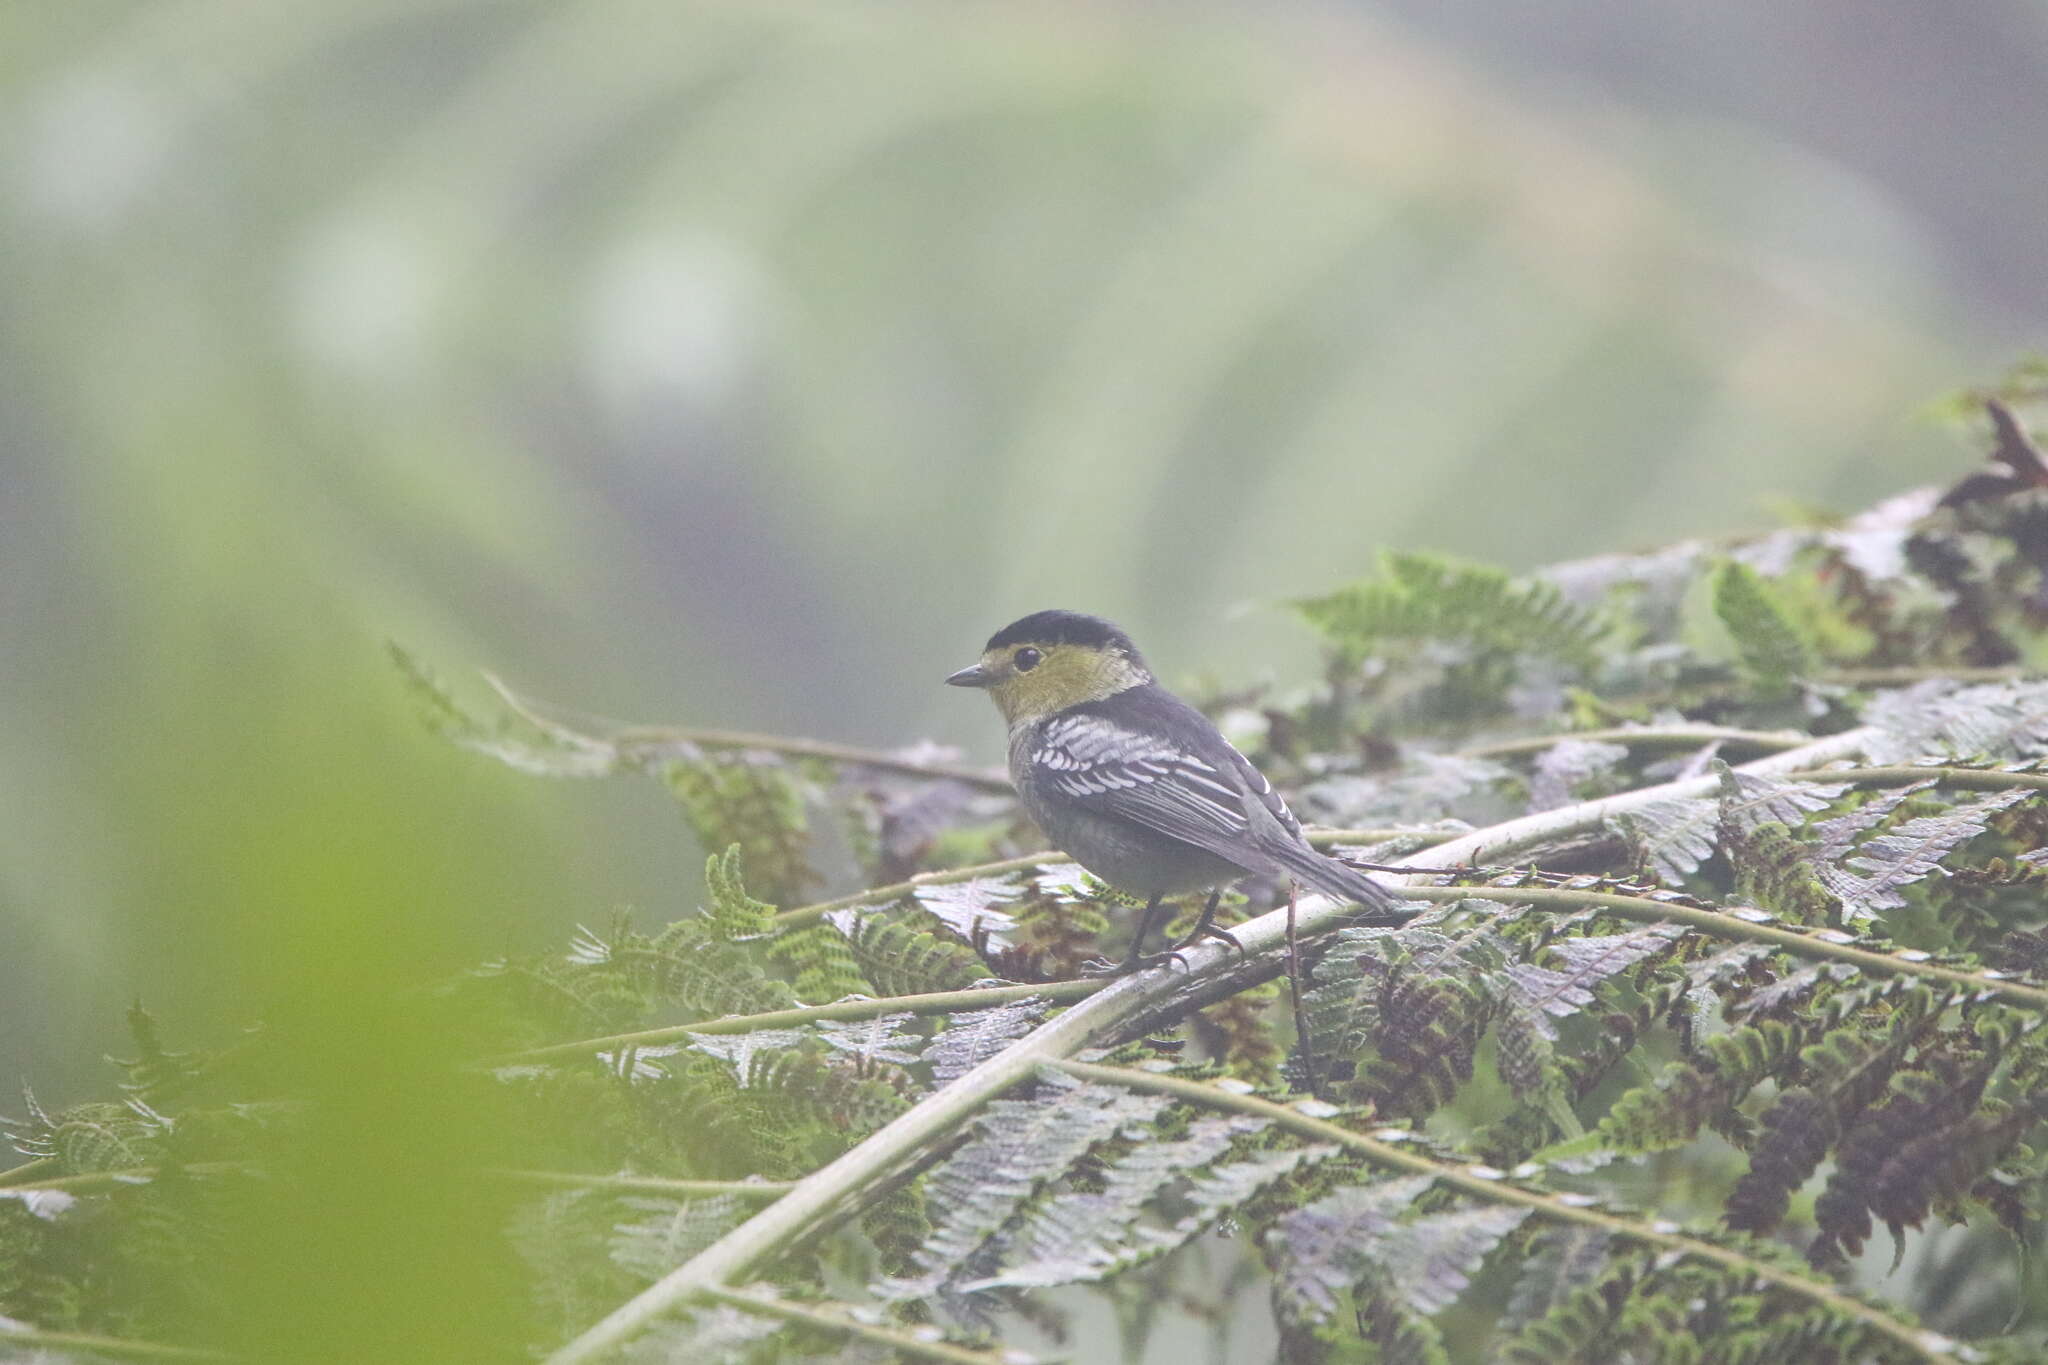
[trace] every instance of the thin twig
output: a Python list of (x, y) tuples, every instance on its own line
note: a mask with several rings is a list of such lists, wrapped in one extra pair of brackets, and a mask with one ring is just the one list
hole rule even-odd
[(536, 728), (567, 743), (609, 748), (617, 759), (639, 767), (659, 758), (685, 757), (698, 748), (756, 750), (924, 777), (951, 779), (990, 790), (1010, 791), (1009, 779), (1001, 770), (922, 759), (830, 741), (709, 728), (674, 726), (628, 726), (579, 713), (573, 725), (557, 717), (567, 710), (523, 695), (487, 670), (482, 677), (514, 714)]
[(1602, 1229), (1613, 1236), (1709, 1262), (1799, 1296), (1840, 1317), (1853, 1318), (1930, 1362), (1953, 1359), (1951, 1344), (1937, 1334), (1909, 1325), (1822, 1282), (1734, 1250), (1636, 1219), (1606, 1213), (1563, 1198), (1510, 1184), (1498, 1170), (1445, 1162), (1305, 1114), (1294, 1108), (1178, 1076), (1063, 1060), (1055, 1065), (1078, 1078), (1166, 1095), (1200, 1105), (1259, 1117), (1310, 1140), (1339, 1144), (1378, 1166), (1433, 1176), (1440, 1183), (1487, 1202), (1521, 1207), (1558, 1222)]
[[(154, 1166), (137, 1166), (68, 1174), (40, 1180), (19, 1182), (6, 1187), (10, 1194), (34, 1191), (61, 1191), (75, 1194), (94, 1193), (103, 1189), (150, 1183), (160, 1175), (161, 1168)], [(229, 1161), (189, 1163), (176, 1168), (180, 1174), (206, 1176), (229, 1173), (249, 1169), (246, 1163)]]
[(792, 1182), (759, 1180), (725, 1181), (693, 1180), (625, 1174), (598, 1174), (507, 1168), (483, 1168), (477, 1175), (488, 1179), (559, 1188), (587, 1188), (670, 1195), (691, 1198), (731, 1195), (742, 1199), (767, 1199), (777, 1197), (788, 1190)]
[(154, 1361), (228, 1362), (245, 1358), (216, 1350), (72, 1332), (46, 1331), (22, 1325), (13, 1325), (9, 1319), (0, 1318), (0, 1344), (82, 1353), (112, 1358)]
[(63, 1164), (52, 1156), (34, 1159), (0, 1172), (0, 1189), (15, 1188), (38, 1182), (48, 1177), (49, 1173), (60, 1170)]
[[(705, 1197), (728, 1194), (751, 1199), (770, 1199), (788, 1190), (790, 1182), (757, 1180), (733, 1181), (692, 1180), (614, 1173), (586, 1173), (485, 1167), (477, 1172), (480, 1177), (507, 1182), (565, 1188), (596, 1188), (691, 1197)], [(11, 1194), (39, 1191), (61, 1191), (74, 1194), (90, 1194), (109, 1188), (149, 1183), (162, 1173), (157, 1166), (138, 1166), (72, 1174), (8, 1187)], [(181, 1174), (207, 1176), (251, 1169), (243, 1162), (193, 1163), (177, 1168)]]
[(831, 741), (693, 727), (637, 726), (620, 730), (608, 740), (628, 759), (636, 761), (662, 757), (691, 748), (759, 750), (795, 757), (819, 758), (835, 763), (918, 776), (958, 781), (982, 789), (1008, 793), (1012, 789), (1008, 776), (1000, 770), (934, 760), (925, 760)]
[(1893, 666), (1841, 669), (1824, 672), (1818, 680), (1859, 687), (1908, 686), (1917, 682), (1939, 679), (1970, 683), (2012, 681), (2043, 676), (2040, 670), (2008, 666), (1968, 667), (1934, 664), (1922, 666)]
[(1716, 742), (1739, 747), (1776, 751), (1811, 742), (1812, 736), (1795, 731), (1762, 731), (1704, 724), (1629, 726), (1566, 732), (1504, 740), (1470, 746), (1457, 751), (1461, 757), (1493, 757), (1540, 752), (1568, 739), (1616, 743), (1632, 747), (1688, 747)]
[(2001, 790), (2025, 788), (2048, 790), (2048, 771), (2010, 771), (1947, 766), (1898, 765), (1873, 767), (1818, 767), (1781, 774), (1788, 779), (1854, 783), (1858, 785), (1893, 786), (1934, 779), (1939, 785), (1975, 790)]
[(855, 999), (748, 1015), (734, 1015), (647, 1030), (565, 1042), (498, 1056), (478, 1064), (490, 1068), (534, 1063), (601, 1052), (657, 1046), (681, 1041), (692, 1035), (720, 1035), (799, 1026), (810, 1022), (869, 1019), (896, 1013), (932, 1015), (984, 1008), (1033, 997), (1063, 1003), (1079, 999), (1105, 988), (1107, 979), (1086, 978), (1034, 984), (1003, 985), (890, 997)]
[(778, 927), (789, 928), (822, 920), (828, 913), (865, 905), (884, 904), (910, 896), (920, 887), (952, 884), (981, 877), (994, 877), (1042, 866), (1072, 862), (1070, 855), (1052, 850), (992, 862), (918, 874), (906, 880), (851, 894), (834, 900), (792, 908), (776, 914), (772, 920)]

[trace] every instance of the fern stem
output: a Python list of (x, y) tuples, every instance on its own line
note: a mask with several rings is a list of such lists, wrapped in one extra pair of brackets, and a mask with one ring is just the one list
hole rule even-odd
[[(556, 717), (559, 709), (520, 693), (487, 669), (481, 676), (513, 714), (547, 735), (580, 748), (610, 751), (611, 759), (643, 770), (653, 761), (688, 756), (686, 751), (698, 749), (751, 749), (925, 777), (948, 778), (991, 790), (1010, 790), (1007, 776), (999, 770), (952, 763), (907, 758), (902, 755), (829, 741), (719, 729), (675, 726), (625, 726), (588, 716), (578, 716), (574, 725)], [(446, 693), (409, 654), (395, 645), (390, 648), (401, 670), (432, 692), (437, 706), (453, 720), (464, 720)]]
[[(837, 899), (781, 911), (772, 918), (778, 927), (791, 928), (815, 923), (830, 912), (897, 901), (926, 886), (938, 886), (1072, 862), (1070, 855), (1057, 850), (1046, 850), (1013, 858), (918, 874), (906, 880), (855, 893)], [(1398, 837), (1418, 838), (1427, 842), (1441, 842), (1455, 836), (1450, 832), (1387, 827), (1355, 829), (1307, 829), (1306, 836), (1318, 848), (1340, 843), (1373, 843)]]
[[(693, 1197), (729, 1194), (744, 1198), (774, 1198), (785, 1192), (792, 1182), (759, 1180), (713, 1181), (606, 1173), (586, 1173), (486, 1167), (476, 1173), (487, 1179), (560, 1188), (594, 1188)], [(77, 1194), (154, 1180), (162, 1169), (151, 1165), (72, 1174), (8, 1187), (13, 1192), (60, 1191)], [(197, 1175), (221, 1174), (247, 1168), (240, 1162), (191, 1163), (178, 1169), (182, 1172)]]
[(1483, 892), (1504, 901), (1565, 909), (1598, 907), (1637, 922), (1676, 922), (1723, 939), (1771, 944), (1795, 956), (1848, 963), (1869, 971), (1913, 976), (1976, 993), (1991, 994), (2033, 1010), (2048, 1009), (2048, 989), (1898, 955), (1884, 950), (1831, 941), (1811, 931), (1758, 922), (1725, 910), (1717, 911), (1625, 894), (1565, 888), (1480, 886), (1468, 887), (1410, 887), (1403, 893), (1413, 898), (1451, 902)]
[(36, 1158), (0, 1172), (0, 1189), (18, 1188), (24, 1185), (37, 1182), (49, 1172), (61, 1169), (61, 1163), (54, 1157)]
[(1629, 726), (1568, 732), (1497, 741), (1463, 748), (1457, 752), (1465, 757), (1496, 757), (1540, 752), (1568, 739), (1616, 743), (1634, 747), (1686, 747), (1716, 742), (1772, 751), (1787, 749), (1811, 742), (1811, 736), (1795, 731), (1762, 731), (1703, 724)]
[(652, 760), (677, 757), (677, 751), (692, 748), (759, 750), (800, 758), (819, 758), (833, 763), (924, 777), (954, 780), (983, 789), (1008, 793), (1012, 788), (1007, 774), (1000, 770), (947, 762), (909, 758), (897, 754), (834, 742), (767, 734), (690, 727), (640, 726), (618, 730), (608, 740), (626, 760), (640, 766)]
[(1054, 849), (1003, 860), (918, 874), (906, 880), (874, 888), (829, 901), (789, 909), (774, 915), (773, 920), (778, 927), (789, 928), (817, 922), (830, 912), (867, 905), (892, 902), (913, 894), (919, 887), (945, 885), (987, 876), (997, 876), (1051, 864), (1070, 862), (1069, 856)]
[(714, 1286), (699, 1290), (699, 1296), (751, 1312), (780, 1318), (877, 1344), (905, 1356), (958, 1365), (1024, 1365), (1016, 1352), (977, 1349), (922, 1339), (912, 1333), (863, 1322), (851, 1316), (843, 1307), (835, 1313), (817, 1304), (790, 1301), (751, 1291)]
[(1947, 766), (1898, 765), (1894, 766), (1819, 768), (1795, 771), (1781, 775), (1790, 779), (1839, 782), (1843, 781), (1872, 786), (1894, 786), (1935, 779), (1939, 785), (1973, 790), (2005, 790), (2021, 788), (2048, 790), (2048, 772), (1987, 769)]
[[(19, 1192), (50, 1190), (72, 1193), (93, 1193), (105, 1188), (145, 1183), (155, 1179), (162, 1169), (156, 1166), (137, 1166), (75, 1173), (42, 1180), (20, 1182), (7, 1187), (10, 1191)], [(192, 1163), (176, 1168), (182, 1173), (197, 1175), (213, 1175), (246, 1169), (245, 1163), (229, 1161)]]
[(1890, 666), (1826, 670), (1820, 676), (1820, 680), (1855, 687), (1909, 686), (1914, 683), (1938, 679), (1972, 683), (2014, 681), (2042, 676), (2041, 670), (2010, 666), (1963, 667), (1935, 664), (1924, 666)]
[(83, 1353), (117, 1359), (160, 1361), (225, 1362), (244, 1358), (215, 1350), (71, 1332), (46, 1331), (24, 1326), (11, 1325), (8, 1320), (0, 1319), (0, 1343)]
[[(549, 1358), (549, 1365), (594, 1361), (620, 1346), (668, 1310), (757, 1266), (825, 1221), (858, 1205), (861, 1197), (1000, 1094), (1031, 1076), (1042, 1063), (1059, 1060), (1103, 1039), (1120, 1024), (1245, 966), (1257, 972), (1260, 958), (1284, 948), (1287, 913), (1283, 907), (1232, 928), (1242, 949), (1202, 943), (1185, 950), (1186, 970), (1165, 967), (1118, 978), (925, 1098), (829, 1164), (801, 1180), (786, 1194), (595, 1324)], [(1403, 860), (1418, 871), (1440, 870), (1597, 827), (1613, 816), (1660, 800), (1711, 795), (1720, 785), (1712, 775), (1641, 788), (1522, 817), (1467, 834)], [(1866, 726), (1745, 764), (1740, 770), (1768, 776), (1854, 757), (1882, 732)], [(1299, 902), (1299, 932), (1310, 937), (1340, 925), (1350, 906), (1315, 895)]]
[(1351, 845), (1377, 843), (1399, 838), (1416, 840), (1418, 847), (1432, 847), (1460, 836), (1457, 830), (1423, 829), (1391, 827), (1337, 828), (1333, 827), (1306, 827), (1303, 832), (1312, 846), (1322, 849), (1341, 844)]
[(561, 1043), (499, 1056), (480, 1064), (489, 1067), (525, 1064), (624, 1048), (662, 1045), (682, 1040), (693, 1034), (721, 1035), (790, 1027), (823, 1020), (861, 1020), (896, 1013), (931, 1015), (988, 1007), (1033, 997), (1064, 1003), (1083, 998), (1104, 988), (1110, 982), (1099, 977), (1042, 983), (987, 987), (889, 997), (855, 999), (748, 1015), (740, 1015)]
[(559, 1188), (612, 1190), (692, 1197), (731, 1195), (741, 1198), (777, 1198), (790, 1188), (791, 1182), (758, 1180), (732, 1181), (691, 1180), (620, 1174), (599, 1174), (506, 1168), (483, 1168), (478, 1174), (489, 1179)]
[(1174, 1075), (1062, 1060), (1055, 1065), (1080, 1079), (1161, 1093), (1198, 1105), (1252, 1115), (1310, 1140), (1340, 1144), (1378, 1166), (1433, 1176), (1442, 1184), (1482, 1200), (1526, 1208), (1548, 1219), (1595, 1228), (1653, 1247), (1712, 1262), (1803, 1297), (1839, 1317), (1852, 1318), (1904, 1346), (1925, 1361), (1953, 1360), (1951, 1344), (1939, 1335), (1905, 1323), (1827, 1284), (1726, 1247), (1507, 1183), (1504, 1173), (1485, 1167), (1449, 1163), (1357, 1132), (1282, 1104)]

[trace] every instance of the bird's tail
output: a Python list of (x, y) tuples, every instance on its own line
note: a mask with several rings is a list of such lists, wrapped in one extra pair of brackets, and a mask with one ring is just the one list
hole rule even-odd
[(1305, 846), (1285, 851), (1280, 857), (1281, 868), (1311, 889), (1361, 905), (1368, 913), (1349, 922), (1362, 926), (1400, 925), (1415, 917), (1418, 911), (1397, 909), (1395, 894), (1365, 873)]

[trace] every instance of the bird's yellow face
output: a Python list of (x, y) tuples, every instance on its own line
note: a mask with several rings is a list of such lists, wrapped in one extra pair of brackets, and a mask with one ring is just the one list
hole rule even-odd
[(1067, 642), (1028, 641), (989, 648), (976, 664), (953, 674), (945, 680), (952, 685), (982, 688), (988, 692), (1010, 726), (1024, 725), (1077, 704), (1100, 700), (1149, 680), (1149, 673), (1119, 650)]

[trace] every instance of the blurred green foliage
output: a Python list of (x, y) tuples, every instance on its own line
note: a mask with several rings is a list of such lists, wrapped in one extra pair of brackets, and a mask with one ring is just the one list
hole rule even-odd
[[(358, 1156), (437, 1125), (405, 1105), (418, 1047), (385, 993), (632, 899), (671, 917), (686, 904), (699, 857), (669, 810), (612, 788), (528, 786), (421, 739), (382, 660), (385, 639), (484, 664), (591, 709), (894, 743), (919, 733), (991, 743), (933, 684), (1002, 619), (1055, 603), (1118, 615), (1171, 675), (1297, 673), (1310, 654), (1277, 611), (1230, 616), (1358, 575), (1383, 545), (1457, 550), (1511, 563), (1734, 525), (1760, 490), (1844, 502), (1907, 481), (1925, 440), (1900, 426), (1905, 406), (1951, 381), (1971, 340), (1939, 303), (1934, 265), (1889, 237), (1768, 256), (1689, 212), (1654, 150), (1636, 157), (1362, 16), (776, 2), (581, 7), (447, 0), (263, 7), (240, 0), (86, 0), (0, 10), (0, 710), (0, 1065), (60, 1098), (82, 1094), (134, 996), (212, 1041), (259, 1016), (329, 1041), (366, 1093)], [(1759, 203), (1800, 168), (1698, 132)], [(1819, 217), (1862, 200), (1800, 184)]]

